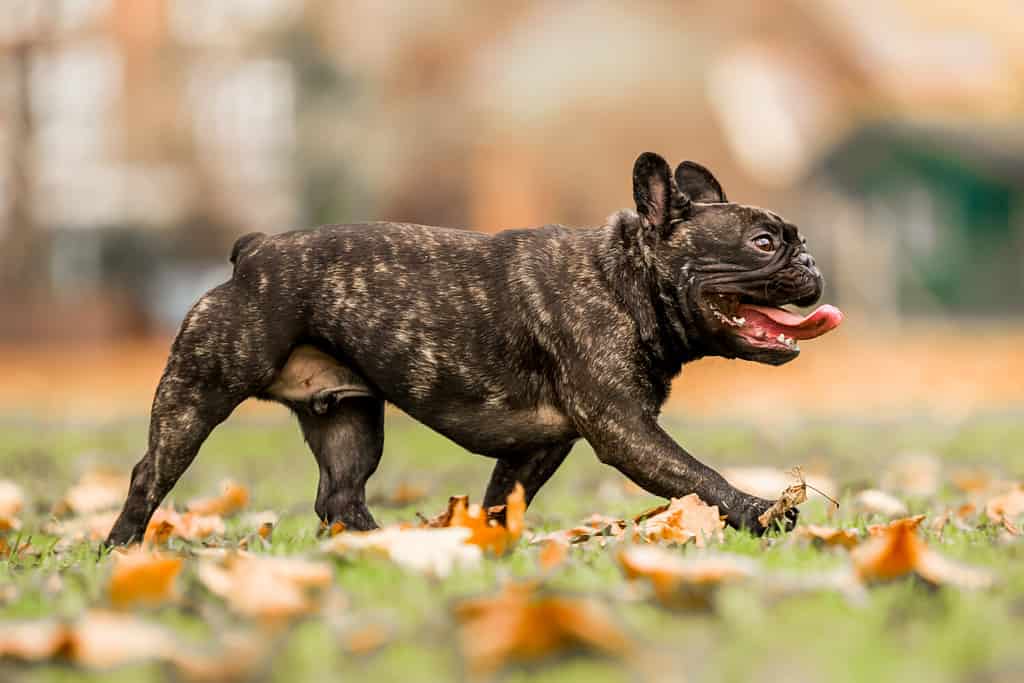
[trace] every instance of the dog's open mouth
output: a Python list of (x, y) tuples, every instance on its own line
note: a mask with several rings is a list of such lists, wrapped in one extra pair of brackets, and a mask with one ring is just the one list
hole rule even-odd
[(838, 327), (845, 316), (836, 306), (822, 305), (808, 315), (802, 316), (781, 307), (761, 305), (746, 302), (738, 298), (719, 297), (717, 301), (711, 304), (711, 309), (718, 320), (733, 330), (735, 334), (752, 346), (771, 349), (799, 351), (798, 341), (817, 338)]

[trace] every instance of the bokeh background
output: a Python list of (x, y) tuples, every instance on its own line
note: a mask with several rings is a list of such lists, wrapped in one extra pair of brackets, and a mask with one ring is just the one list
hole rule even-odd
[[(236, 236), (254, 230), (274, 232), (319, 224), (384, 219), (494, 230), (543, 224), (596, 225), (631, 201), (630, 164), (645, 149), (712, 168), (733, 200), (770, 207), (801, 225), (829, 281), (827, 300), (844, 308), (849, 322), (832, 336), (805, 344), (803, 358), (781, 369), (708, 359), (685, 370), (668, 411), (770, 421), (839, 414), (872, 417), (929, 414), (953, 421), (1024, 406), (1024, 5), (1013, 0), (967, 4), (953, 0), (780, 0), (776, 2), (636, 2), (287, 0), (6, 0), (0, 7), (0, 414), (63, 421), (145, 416), (176, 325), (197, 295), (230, 276), (227, 253)], [(245, 405), (241, 411), (281, 411)]]

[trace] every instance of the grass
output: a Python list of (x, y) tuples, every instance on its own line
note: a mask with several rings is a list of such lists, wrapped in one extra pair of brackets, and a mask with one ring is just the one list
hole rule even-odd
[[(872, 588), (868, 602), (857, 606), (834, 594), (822, 592), (776, 600), (746, 584), (721, 590), (710, 612), (674, 612), (641, 598), (627, 584), (610, 551), (594, 545), (573, 549), (569, 560), (547, 579), (553, 589), (602, 598), (641, 648), (642, 658), (629, 664), (576, 655), (505, 672), (505, 681), (764, 680), (809, 681), (1010, 681), (1024, 675), (1024, 652), (1019, 645), (1024, 626), (1024, 543), (998, 544), (990, 527), (927, 538), (947, 556), (989, 568), (1000, 578), (995, 589), (976, 593), (931, 588), (910, 579)], [(440, 581), (407, 573), (382, 560), (336, 561), (336, 579), (348, 605), (330, 618), (347, 625), (380, 624), (394, 636), (374, 655), (347, 653), (324, 618), (303, 620), (276, 641), (269, 680), (451, 681), (464, 676), (450, 605), (459, 598), (493, 591), (505, 578), (537, 576), (537, 548), (521, 543), (510, 555)], [(876, 485), (891, 457), (909, 450), (933, 452), (949, 465), (987, 465), (1009, 478), (1024, 481), (1024, 422), (1019, 415), (994, 415), (952, 425), (923, 419), (897, 422), (796, 423), (769, 428), (746, 424), (668, 422), (668, 427), (690, 451), (712, 464), (826, 465), (838, 481), (851, 486)], [(37, 533), (50, 505), (81, 472), (97, 466), (131, 467), (141, 451), (146, 425), (131, 423), (105, 426), (0, 424), (0, 472), (21, 485), (36, 506), (25, 514), (23, 532), (42, 553), (37, 557), (9, 557), (0, 562), (0, 585), (13, 584), (18, 597), (0, 607), (0, 618), (72, 617), (88, 606), (102, 605), (109, 563), (86, 543), (63, 555), (45, 550), (56, 540)], [(259, 552), (290, 554), (313, 552), (317, 546), (312, 501), (316, 485), (316, 467), (292, 423), (282, 422), (230, 422), (217, 430), (172, 495), (176, 501), (214, 492), (219, 479), (233, 477), (252, 487), (252, 510), (272, 509), (283, 515), (270, 547)], [(380, 523), (413, 520), (416, 512), (437, 513), (451, 494), (468, 493), (479, 501), (492, 466), (398, 414), (389, 419), (384, 461), (370, 485), (370, 498), (383, 499), (403, 481), (427, 486), (428, 498), (403, 507), (371, 504)], [(652, 506), (657, 500), (627, 491), (619, 474), (599, 464), (583, 442), (528, 510), (527, 523), (537, 529), (561, 529), (594, 512), (626, 516)], [(720, 550), (754, 557), (767, 569), (801, 573), (841, 566), (843, 555), (779, 541), (769, 542), (729, 530)], [(156, 664), (89, 674), (57, 664), (28, 667), (0, 661), (0, 681), (160, 681), (172, 675)], [(226, 624), (210, 619), (203, 602), (216, 602), (199, 588), (190, 567), (184, 577), (187, 607), (150, 610), (149, 614), (196, 642)], [(825, 522), (825, 504), (815, 496), (802, 507), (802, 522)], [(844, 526), (871, 523), (844, 505), (837, 520)], [(929, 501), (910, 501), (914, 511), (933, 509)], [(61, 590), (51, 593), (53, 575), (61, 577)], [(941, 495), (952, 504), (960, 499), (948, 489)], [(242, 532), (229, 525), (228, 537)]]

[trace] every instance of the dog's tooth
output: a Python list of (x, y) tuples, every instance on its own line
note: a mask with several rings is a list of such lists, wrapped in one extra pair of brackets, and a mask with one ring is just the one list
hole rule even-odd
[(746, 322), (745, 318), (743, 317), (733, 317), (733, 322), (738, 326), (743, 326)]

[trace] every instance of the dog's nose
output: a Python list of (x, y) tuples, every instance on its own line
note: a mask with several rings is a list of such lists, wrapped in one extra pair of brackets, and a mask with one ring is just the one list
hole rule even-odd
[(801, 252), (797, 258), (798, 262), (809, 269), (814, 270), (815, 268), (815, 261), (813, 257), (807, 252)]

